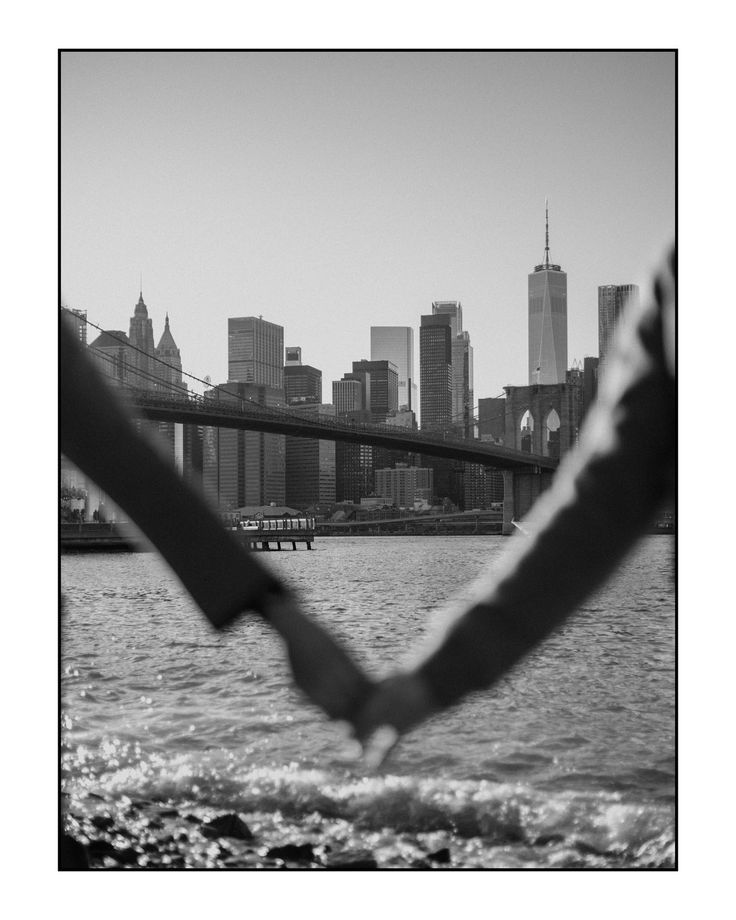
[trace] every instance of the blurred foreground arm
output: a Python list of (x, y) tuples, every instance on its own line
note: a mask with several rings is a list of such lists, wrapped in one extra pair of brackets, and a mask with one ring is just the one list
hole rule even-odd
[(228, 534), (201, 496), (188, 487), (152, 444), (137, 432), (121, 403), (77, 341), (64, 320), (60, 324), (60, 449), (126, 512), (158, 550), (213, 625), (221, 628), (245, 610), (257, 611), (269, 621), (286, 642), (296, 681), (303, 691), (333, 718), (348, 718), (366, 697), (369, 683), (342, 648), (325, 631), (302, 614), (289, 590)]
[(601, 584), (648, 526), (663, 500), (674, 491), (676, 456), (676, 389), (674, 368), (676, 264), (674, 251), (666, 260), (640, 310), (625, 317), (614, 355), (602, 378), (598, 401), (584, 427), (579, 446), (564, 459), (552, 487), (535, 505), (529, 540), (515, 537), (500, 569), (477, 583), (472, 601), (454, 616), (413, 668), (380, 683), (358, 719), (357, 737), (366, 739), (377, 726), (388, 725), (402, 732), (472, 691), (489, 687), (564, 621), (584, 598)]

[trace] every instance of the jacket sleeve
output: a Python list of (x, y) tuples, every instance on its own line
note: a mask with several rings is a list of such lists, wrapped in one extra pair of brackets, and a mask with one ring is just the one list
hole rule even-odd
[(221, 627), (246, 609), (263, 611), (268, 595), (282, 592), (282, 584), (229, 535), (201, 496), (186, 485), (151, 443), (137, 432), (119, 400), (62, 320), (60, 324), (60, 449), (122, 508), (160, 552), (214, 626)]
[(601, 584), (648, 526), (661, 503), (674, 488), (676, 459), (676, 387), (674, 375), (674, 337), (676, 301), (676, 263), (673, 251), (657, 275), (649, 295), (635, 314), (627, 316), (600, 386), (599, 399), (584, 426), (578, 446), (562, 462), (551, 488), (535, 505), (529, 539), (512, 538), (513, 546), (498, 571), (478, 581), (470, 605), (451, 617), (444, 630), (434, 639), (416, 667), (437, 704), (447, 707), (465, 693), (490, 686), (567, 618), (584, 598)]

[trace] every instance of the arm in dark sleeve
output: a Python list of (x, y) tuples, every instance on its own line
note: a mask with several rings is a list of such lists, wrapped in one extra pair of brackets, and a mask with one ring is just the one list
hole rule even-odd
[(564, 459), (552, 486), (534, 508), (531, 539), (513, 538), (514, 547), (499, 572), (478, 583), (471, 606), (457, 616), (416, 668), (438, 706), (450, 705), (466, 692), (489, 686), (554, 630), (610, 573), (650, 522), (674, 482), (676, 451), (676, 390), (674, 378), (673, 343), (675, 299), (675, 263), (673, 254), (656, 278), (651, 295), (635, 316), (629, 316), (611, 363), (603, 376), (599, 401), (585, 425), (579, 446)]
[(260, 613), (285, 641), (295, 682), (309, 698), (334, 719), (348, 719), (361, 708), (370, 691), (370, 681), (326, 630), (302, 613), (292, 593), (226, 532), (215, 514), (209, 509), (200, 495), (187, 486), (155, 448), (137, 432), (117, 398), (63, 321), (60, 330), (60, 444), (62, 452), (90, 477), (131, 517), (162, 555), (213, 625), (220, 628), (246, 609)]
[(161, 553), (213, 625), (219, 628), (245, 609), (262, 609), (266, 596), (281, 591), (280, 583), (246, 551), (233, 540), (199, 495), (186, 485), (151, 443), (137, 432), (115, 394), (62, 320), (60, 327), (60, 449), (125, 511)]

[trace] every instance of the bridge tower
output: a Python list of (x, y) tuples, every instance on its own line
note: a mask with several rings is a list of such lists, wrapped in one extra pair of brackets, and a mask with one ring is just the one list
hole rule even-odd
[[(505, 445), (515, 449), (557, 459), (561, 459), (576, 444), (582, 416), (583, 391), (579, 376), (568, 376), (568, 383), (505, 387)], [(511, 520), (524, 518), (536, 499), (552, 480), (550, 471), (504, 473), (504, 522), (510, 526)]]

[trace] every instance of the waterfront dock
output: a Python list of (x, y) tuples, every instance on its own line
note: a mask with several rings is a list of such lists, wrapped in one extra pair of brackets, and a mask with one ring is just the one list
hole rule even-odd
[[(131, 552), (144, 550), (148, 548), (136, 539), (129, 525), (105, 522), (61, 522), (58, 540), (61, 553), (87, 552)], [(238, 541), (253, 550), (282, 550), (282, 545), (296, 550), (301, 543), (310, 551), (316, 534), (314, 518), (286, 518), (282, 519), (263, 519), (227, 528)]]
[(61, 553), (76, 552), (131, 552), (139, 548), (127, 530), (114, 523), (108, 522), (60, 522), (59, 541)]
[(241, 521), (230, 529), (238, 541), (245, 544), (249, 549), (258, 549), (269, 552), (274, 546), (277, 551), (281, 551), (283, 545), (291, 545), (291, 550), (297, 550), (298, 544), (305, 544), (308, 551), (312, 549), (312, 544), (315, 538), (315, 519), (306, 517), (283, 517)]

